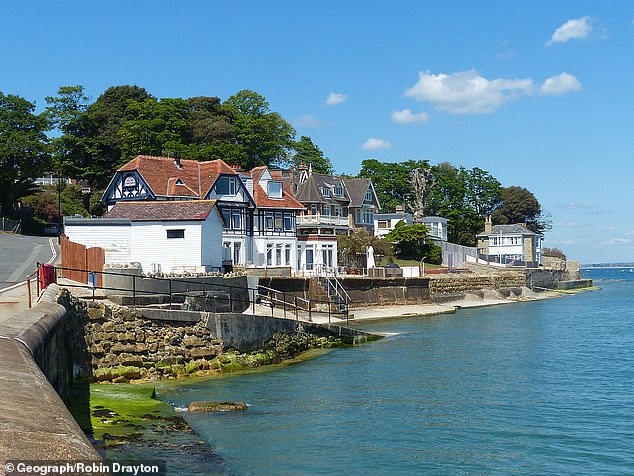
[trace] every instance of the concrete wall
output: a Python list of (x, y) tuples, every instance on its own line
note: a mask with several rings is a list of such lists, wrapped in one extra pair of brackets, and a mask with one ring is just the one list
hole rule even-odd
[[(100, 461), (100, 457), (66, 408), (58, 392), (66, 398), (71, 375), (70, 350), (67, 341), (69, 331), (65, 309), (55, 302), (59, 288), (52, 284), (45, 292), (41, 303), (29, 310), (24, 311), (0, 323), (0, 387), (2, 394), (0, 401), (0, 462), (8, 460), (79, 460)], [(0, 475), (4, 466), (0, 463)]]

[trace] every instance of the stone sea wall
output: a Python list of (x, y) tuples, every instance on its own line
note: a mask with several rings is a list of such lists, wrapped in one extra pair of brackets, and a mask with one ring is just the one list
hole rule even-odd
[(73, 334), (73, 346), (76, 377), (95, 381), (125, 382), (142, 379), (174, 378), (189, 375), (206, 375), (279, 362), (311, 348), (330, 347), (372, 338), (361, 331), (276, 318), (229, 313), (214, 313), (152, 309), (140, 309), (76, 299), (65, 290), (59, 300), (67, 309), (72, 320), (78, 324), (80, 330)]
[(433, 276), (429, 282), (430, 299), (433, 301), (440, 300), (444, 297), (458, 297), (467, 294), (472, 294), (486, 290), (499, 290), (521, 288), (526, 286), (526, 276), (522, 273), (509, 273), (509, 274), (485, 276), (465, 274)]

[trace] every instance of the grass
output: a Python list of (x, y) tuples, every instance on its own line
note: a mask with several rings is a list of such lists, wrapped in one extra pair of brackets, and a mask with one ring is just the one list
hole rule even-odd
[[(405, 266), (420, 266), (420, 261), (416, 260), (412, 260), (393, 258), (392, 262), (402, 267)], [(443, 266), (434, 264), (425, 263), (425, 269), (441, 268), (445, 268)], [(384, 266), (389, 263), (387, 259), (384, 258), (376, 265), (380, 266)]]

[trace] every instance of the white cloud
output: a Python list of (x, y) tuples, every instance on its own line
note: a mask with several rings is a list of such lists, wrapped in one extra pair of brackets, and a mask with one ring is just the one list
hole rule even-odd
[(564, 72), (558, 75), (546, 79), (540, 87), (540, 93), (543, 95), (558, 95), (565, 94), (572, 91), (577, 91), (581, 90), (581, 84), (575, 76)]
[(390, 142), (381, 139), (375, 138), (369, 138), (362, 146), (362, 150), (372, 150), (387, 149), (391, 148)]
[(331, 92), (328, 96), (326, 100), (326, 103), (330, 106), (336, 105), (340, 104), (344, 102), (348, 99), (348, 95), (344, 94)]
[(555, 43), (563, 43), (573, 39), (582, 39), (587, 37), (592, 31), (591, 18), (586, 16), (578, 19), (569, 20), (559, 27), (554, 33), (551, 38), (546, 44), (550, 46)]
[(318, 128), (322, 126), (322, 122), (316, 118), (313, 114), (307, 114), (302, 116), (296, 121), (296, 125), (303, 127), (312, 128)]
[(413, 113), (411, 109), (405, 109), (401, 111), (396, 111), (391, 114), (393, 122), (400, 124), (408, 124), (414, 122), (425, 122), (430, 119), (430, 115), (426, 112), (418, 113)]
[(418, 82), (412, 87), (406, 90), (405, 95), (413, 98), (420, 102), (430, 102), (435, 104), (437, 110), (455, 114), (485, 114), (493, 112), (506, 102), (517, 98), (521, 96), (531, 94), (534, 90), (534, 84), (532, 79), (498, 79), (490, 80), (481, 76), (474, 70), (452, 73), (435, 75), (428, 72), (420, 72)]
[(604, 242), (604, 244), (609, 245), (625, 245), (630, 244), (632, 240), (628, 238), (614, 238)]

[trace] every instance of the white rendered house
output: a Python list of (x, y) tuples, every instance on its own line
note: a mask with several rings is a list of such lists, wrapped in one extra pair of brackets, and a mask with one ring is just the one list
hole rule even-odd
[(222, 239), (222, 221), (215, 201), (210, 200), (202, 201), (160, 201), (122, 202), (115, 204), (105, 218), (91, 218), (67, 217), (64, 221), (65, 234), (71, 241), (85, 245), (105, 248), (105, 264), (140, 263), (143, 272), (175, 273), (220, 271), (222, 267), (221, 243)]

